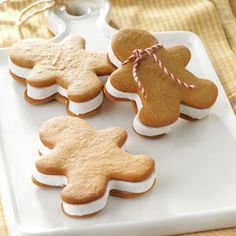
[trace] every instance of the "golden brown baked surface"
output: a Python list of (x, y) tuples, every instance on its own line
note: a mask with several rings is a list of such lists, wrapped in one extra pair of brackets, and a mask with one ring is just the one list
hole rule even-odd
[(154, 162), (150, 157), (142, 155), (131, 155), (120, 148), (126, 140), (127, 136), (126, 131), (120, 128), (109, 128), (97, 131), (91, 127), (88, 123), (78, 118), (72, 117), (56, 117), (44, 123), (41, 128), (39, 134), (41, 142), (47, 147), (51, 149), (49, 153), (41, 156), (36, 162), (36, 167), (39, 172), (50, 175), (62, 175), (66, 176), (68, 180), (68, 184), (63, 190), (61, 196), (63, 201), (73, 204), (80, 204), (87, 203), (102, 197), (105, 192), (109, 180), (119, 180), (135, 182), (143, 181), (153, 173), (154, 169)]
[(102, 84), (98, 76), (101, 75), (108, 75), (113, 71), (113, 67), (107, 57), (106, 53), (85, 51), (85, 40), (81, 37), (77, 35), (72, 35), (65, 38), (61, 43), (53, 43), (44, 39), (29, 39), (23, 40), (13, 45), (10, 51), (10, 58), (13, 63), (19, 66), (27, 68), (33, 68), (33, 69), (28, 77), (26, 82), (32, 86), (37, 87), (46, 87), (54, 84), (58, 84), (68, 90), (68, 98), (75, 102), (82, 102), (90, 100), (95, 97), (101, 92)]
[[(191, 57), (191, 54), (188, 48), (180, 45), (174, 47), (164, 48), (160, 48), (153, 51), (161, 60), (164, 65), (178, 78), (186, 83), (195, 85), (193, 89), (188, 89), (179, 85), (165, 74), (153, 59), (151, 56), (144, 56), (139, 63), (137, 71), (139, 79), (144, 87), (147, 98), (145, 100), (142, 94), (134, 79), (132, 70), (133, 68), (134, 62), (132, 61), (127, 64), (122, 66), (112, 73), (110, 77), (110, 80), (113, 87), (123, 92), (133, 93), (137, 93), (141, 99), (143, 106), (139, 114), (139, 119), (146, 125), (156, 127), (168, 125), (175, 122), (180, 115), (180, 104), (184, 104), (193, 108), (202, 109), (211, 107), (214, 103), (217, 97), (218, 91), (216, 86), (212, 81), (199, 78), (186, 69), (186, 67)], [(126, 60), (132, 53), (134, 49), (144, 49), (152, 46), (158, 43), (155, 37), (146, 31), (135, 29), (124, 29), (117, 32), (112, 39), (112, 50), (116, 57), (122, 62)]]

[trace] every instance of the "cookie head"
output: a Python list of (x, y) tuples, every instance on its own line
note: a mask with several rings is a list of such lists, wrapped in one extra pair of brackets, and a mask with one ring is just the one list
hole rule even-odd
[(152, 35), (147, 32), (147, 31), (139, 29), (134, 29), (124, 28), (126, 29), (122, 29), (117, 32), (112, 36), (111, 47), (113, 52), (118, 59), (122, 62), (126, 60), (132, 53), (135, 49), (139, 48), (140, 49), (144, 49), (152, 46), (153, 45), (158, 43), (157, 39)]

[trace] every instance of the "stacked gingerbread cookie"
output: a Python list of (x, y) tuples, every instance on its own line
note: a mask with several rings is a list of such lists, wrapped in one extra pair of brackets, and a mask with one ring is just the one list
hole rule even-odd
[(44, 123), (39, 131), (40, 155), (36, 162), (36, 166), (33, 176), (33, 182), (39, 186), (48, 187), (63, 187), (61, 197), (63, 210), (67, 215), (79, 217), (94, 214), (105, 207), (109, 194), (121, 197), (135, 197), (149, 190), (155, 185), (156, 179), (155, 164), (153, 159), (146, 155), (132, 155), (122, 149), (127, 137), (127, 133), (123, 128), (113, 127), (100, 130), (95, 130), (87, 121), (77, 118), (95, 114), (103, 102), (103, 81), (105, 77), (104, 94), (112, 101), (132, 101), (136, 114), (133, 123), (133, 127), (137, 134), (148, 137), (160, 137), (169, 132), (170, 128), (180, 117), (190, 120), (201, 119), (208, 114), (217, 97), (217, 89), (214, 83), (209, 80), (199, 78), (186, 69), (191, 57), (190, 51), (184, 46), (176, 46), (167, 48), (160, 44), (154, 36), (146, 31), (135, 29), (123, 29), (114, 34), (107, 53), (92, 52), (85, 50), (85, 40), (77, 35), (71, 35), (59, 43), (54, 43), (41, 39), (31, 39), (18, 42), (11, 48), (9, 56), (9, 70), (13, 78), (26, 84), (25, 98), (29, 103), (40, 104), (53, 100), (57, 100), (65, 105), (70, 116), (64, 117), (56, 117)]

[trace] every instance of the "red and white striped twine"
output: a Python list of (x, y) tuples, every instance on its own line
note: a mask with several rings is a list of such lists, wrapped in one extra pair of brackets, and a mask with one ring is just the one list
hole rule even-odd
[(190, 84), (188, 84), (184, 82), (178, 78), (164, 66), (160, 59), (153, 53), (153, 50), (164, 47), (160, 44), (157, 44), (145, 49), (135, 49), (130, 57), (121, 64), (124, 65), (125, 65), (131, 61), (134, 60), (133, 71), (132, 69), (134, 79), (141, 91), (144, 97), (144, 99), (146, 99), (146, 95), (144, 87), (143, 87), (141, 82), (138, 77), (137, 70), (137, 68), (141, 59), (144, 57), (142, 56), (148, 55), (152, 57), (157, 63), (162, 70), (164, 72), (172, 79), (180, 85), (188, 89), (193, 89), (194, 87), (194, 85)]

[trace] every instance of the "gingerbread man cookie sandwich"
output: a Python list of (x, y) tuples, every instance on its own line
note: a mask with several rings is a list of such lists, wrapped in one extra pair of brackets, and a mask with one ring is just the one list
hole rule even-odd
[(66, 104), (68, 112), (75, 115), (87, 115), (92, 113), (97, 110), (103, 101), (102, 83), (98, 76), (110, 75), (114, 68), (108, 59), (106, 53), (92, 52), (85, 50), (85, 40), (81, 37), (77, 35), (72, 35), (65, 38), (61, 43), (56, 43), (43, 39), (27, 39), (19, 42), (12, 46), (9, 55), (9, 69), (12, 77), (27, 84), (27, 89), (25, 93), (25, 99), (29, 102), (35, 104), (40, 104), (55, 99)]
[(133, 127), (138, 134), (150, 137), (154, 137), (162, 135), (166, 133), (170, 130), (171, 125), (177, 121), (179, 117), (190, 119), (200, 119), (206, 116), (209, 112), (211, 107), (215, 102), (217, 97), (218, 91), (216, 86), (212, 81), (199, 78), (186, 69), (191, 57), (190, 51), (185, 46), (163, 47), (153, 35), (143, 30), (133, 29), (123, 29), (113, 35), (108, 51), (109, 60), (118, 68), (111, 75), (106, 83), (105, 90), (107, 97), (114, 101), (132, 101), (136, 107), (137, 113), (133, 123)]
[(141, 155), (132, 155), (121, 149), (127, 137), (126, 131), (120, 128), (109, 128), (101, 130), (95, 130), (86, 122), (77, 117), (56, 117), (44, 123), (41, 128), (39, 133), (40, 145), (40, 153), (42, 154), (36, 162), (36, 169), (33, 175), (33, 182), (40, 186), (51, 186), (64, 187), (61, 194), (63, 211), (68, 215), (79, 217), (96, 213), (105, 207), (109, 194), (120, 197), (133, 197), (141, 194), (151, 189), (154, 185), (156, 177), (154, 160), (147, 156)]

